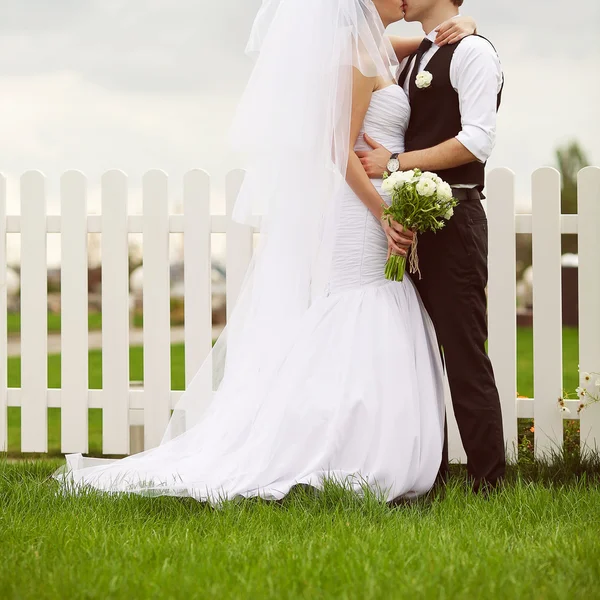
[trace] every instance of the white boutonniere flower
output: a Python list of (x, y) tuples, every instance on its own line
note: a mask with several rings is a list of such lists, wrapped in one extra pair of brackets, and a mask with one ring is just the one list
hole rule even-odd
[(424, 89), (429, 88), (433, 80), (433, 76), (430, 72), (426, 71), (421, 71), (423, 72), (418, 73), (416, 77), (416, 86), (420, 89)]

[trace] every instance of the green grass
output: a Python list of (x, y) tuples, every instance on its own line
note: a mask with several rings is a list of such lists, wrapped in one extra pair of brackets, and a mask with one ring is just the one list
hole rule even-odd
[[(7, 315), (7, 331), (9, 335), (19, 335), (21, 328), (21, 317), (20, 313), (10, 312)], [(60, 333), (61, 329), (61, 315), (56, 313), (48, 312), (47, 318), (48, 332), (53, 333)], [(90, 331), (101, 330), (102, 324), (101, 313), (97, 312), (89, 312), (88, 317), (88, 330)]]
[[(317, 496), (298, 488), (280, 504), (253, 500), (227, 503), (218, 511), (191, 499), (142, 497), (133, 494), (110, 497), (92, 491), (80, 497), (57, 495), (57, 483), (48, 477), (64, 461), (60, 459), (9, 462), (0, 454), (0, 563), (0, 598), (14, 599), (77, 598), (402, 598), (571, 599), (596, 597), (600, 582), (600, 456), (582, 463), (575, 440), (551, 465), (533, 461), (530, 447), (521, 446), (520, 465), (510, 468), (506, 488), (486, 499), (467, 493), (462, 469), (457, 467), (445, 493), (436, 492), (414, 505), (392, 508), (372, 498), (361, 499), (333, 485)], [(518, 384), (521, 395), (533, 396), (532, 333), (527, 329), (518, 329)], [(565, 388), (577, 386), (577, 330), (564, 329)], [(171, 346), (172, 389), (184, 389), (184, 345)], [(90, 410), (90, 454), (101, 453), (101, 410)], [(20, 444), (19, 409), (9, 408), (9, 452), (17, 456)], [(60, 410), (49, 409), (50, 452), (60, 453)], [(90, 351), (89, 387), (101, 388), (101, 351)], [(143, 380), (143, 348), (130, 348), (131, 380)], [(60, 355), (48, 357), (48, 387), (60, 388)], [(20, 359), (10, 358), (8, 368), (9, 387), (20, 387)]]
[(466, 492), (459, 474), (454, 476), (445, 494), (436, 493), (414, 505), (391, 508), (371, 497), (362, 500), (334, 485), (319, 495), (296, 489), (281, 504), (254, 500), (227, 503), (218, 511), (188, 498), (153, 498), (131, 495), (112, 497), (93, 492), (78, 497), (56, 494), (57, 483), (47, 478), (61, 461), (32, 461), (8, 464), (0, 458), (0, 597), (9, 599), (118, 598), (216, 598), (220, 599), (321, 598), (544, 599), (595, 598), (600, 584), (600, 483), (597, 477), (569, 477), (554, 483), (543, 477), (528, 478), (516, 469), (507, 487), (486, 499)]
[[(518, 390), (521, 395), (533, 398), (534, 392), (533, 379), (534, 375), (533, 362), (533, 332), (531, 328), (518, 328), (517, 343), (518, 358), (517, 369)], [(578, 369), (579, 360), (578, 333), (577, 328), (563, 327), (563, 387), (573, 393), (579, 384)]]
[[(171, 316), (171, 326), (176, 326), (183, 325), (183, 301), (178, 298), (170, 298)], [(9, 335), (14, 336), (20, 334), (21, 326), (21, 316), (20, 312), (9, 312), (7, 315), (7, 331)], [(60, 333), (61, 329), (61, 314), (48, 311), (47, 317), (47, 329), (49, 333)], [(102, 329), (102, 313), (97, 311), (89, 311), (88, 316), (88, 331), (98, 331)], [(143, 315), (141, 310), (137, 310), (134, 315), (133, 324), (135, 328), (143, 328)]]
[[(533, 397), (533, 338), (531, 328), (518, 328), (518, 388), (520, 395)], [(577, 367), (578, 363), (578, 329), (564, 328), (563, 333), (564, 373), (565, 388), (573, 391), (578, 385)], [(183, 344), (174, 344), (171, 348), (171, 378), (173, 390), (185, 390), (185, 357)], [(90, 409), (89, 414), (89, 452), (95, 455), (101, 454), (102, 418), (100, 409)], [(20, 453), (20, 408), (8, 408), (9, 436), (9, 453), (12, 457)], [(48, 414), (49, 454), (54, 455), (60, 454), (60, 409), (50, 408)], [(102, 350), (91, 350), (89, 354), (89, 389), (102, 389)], [(130, 347), (130, 380), (135, 381), (143, 381), (143, 347)], [(48, 360), (48, 388), (61, 388), (61, 355), (49, 355)], [(20, 357), (10, 357), (8, 361), (8, 386), (17, 388), (21, 386)], [(532, 426), (530, 421), (524, 421), (521, 430), (526, 431)]]
[[(171, 390), (185, 390), (185, 365), (184, 344), (172, 344), (171, 349)], [(20, 426), (21, 414), (21, 408), (11, 407), (8, 411), (8, 447), (9, 455), (14, 456), (20, 454), (21, 436)], [(89, 409), (89, 450), (91, 454), (100, 455), (102, 448), (102, 416), (101, 409)], [(60, 409), (54, 408), (48, 408), (48, 443), (50, 455), (60, 454)], [(90, 350), (89, 355), (89, 389), (102, 389), (102, 350)], [(143, 381), (143, 347), (131, 347), (129, 353), (130, 381)], [(48, 355), (48, 387), (57, 389), (61, 388), (61, 354)], [(8, 362), (8, 387), (21, 388), (21, 378), (20, 357), (9, 357)]]

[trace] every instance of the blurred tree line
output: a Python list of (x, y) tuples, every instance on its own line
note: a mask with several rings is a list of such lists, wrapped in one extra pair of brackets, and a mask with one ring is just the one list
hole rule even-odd
[[(589, 165), (588, 157), (577, 141), (573, 141), (555, 149), (555, 163), (561, 174), (562, 184), (561, 209), (563, 214), (577, 214), (577, 176), (580, 170)], [(532, 264), (532, 240), (530, 234), (518, 234), (517, 239), (517, 274), (519, 279), (524, 270)], [(562, 235), (562, 254), (569, 253), (577, 254), (577, 235)]]

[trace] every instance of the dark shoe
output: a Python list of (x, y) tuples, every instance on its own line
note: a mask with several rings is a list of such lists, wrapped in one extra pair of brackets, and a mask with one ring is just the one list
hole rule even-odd
[(505, 481), (501, 478), (494, 481), (484, 480), (477, 480), (473, 482), (472, 489), (473, 493), (477, 495), (481, 496), (485, 498), (489, 498), (492, 494), (497, 492), (501, 490)]

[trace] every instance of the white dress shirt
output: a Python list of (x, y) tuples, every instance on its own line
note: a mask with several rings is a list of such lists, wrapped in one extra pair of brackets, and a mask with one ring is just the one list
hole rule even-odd
[[(477, 36), (467, 36), (458, 46), (452, 58), (450, 69), (450, 82), (459, 96), (462, 129), (456, 137), (480, 162), (486, 162), (491, 155), (495, 143), (497, 114), (497, 96), (501, 89), (503, 81), (503, 76), (499, 57), (489, 42)], [(428, 63), (440, 47), (433, 43), (431, 48), (424, 54), (418, 72), (425, 70)], [(414, 63), (414, 58), (403, 86), (408, 95), (410, 79)], [(434, 29), (426, 38), (434, 42), (437, 34)], [(405, 59), (400, 66), (399, 73), (403, 70), (408, 59)]]

